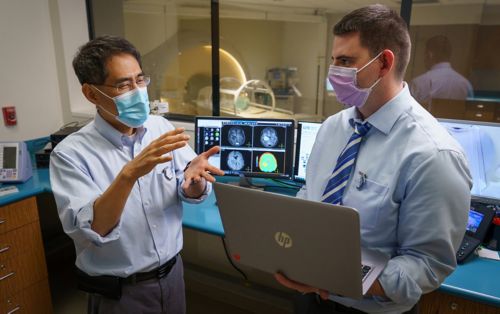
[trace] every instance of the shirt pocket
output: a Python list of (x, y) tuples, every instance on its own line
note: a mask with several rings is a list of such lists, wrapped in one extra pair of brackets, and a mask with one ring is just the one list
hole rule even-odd
[(156, 165), (155, 170), (156, 175), (161, 177), (162, 181), (166, 181), (166, 183), (173, 182), (171, 181), (176, 182), (176, 177), (172, 162), (168, 162)]
[(377, 182), (373, 180), (366, 178), (362, 185), (356, 184), (352, 185), (343, 199), (343, 204), (346, 206), (352, 207), (358, 210), (360, 217), (360, 224), (362, 229), (372, 229), (377, 226), (382, 206), (389, 190), (388, 186)]

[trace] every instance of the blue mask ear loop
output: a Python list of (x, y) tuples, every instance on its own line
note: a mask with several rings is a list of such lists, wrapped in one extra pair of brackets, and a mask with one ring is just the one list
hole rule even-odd
[[(112, 100), (113, 100), (113, 104), (114, 103), (114, 99), (111, 97), (107, 95), (103, 92), (93, 85), (89, 85), (91, 86), (100, 93), (106, 97)], [(98, 104), (96, 105), (105, 112), (115, 117), (116, 120), (118, 116), (105, 109), (104, 107)], [(115, 105), (116, 107), (116, 104)]]

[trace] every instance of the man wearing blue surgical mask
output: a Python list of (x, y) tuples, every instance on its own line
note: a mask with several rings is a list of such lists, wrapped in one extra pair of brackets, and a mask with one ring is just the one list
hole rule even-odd
[[(396, 12), (383, 5), (372, 5), (350, 12), (335, 25), (331, 64), (328, 76), (336, 94), (337, 100), (348, 108), (327, 119), (320, 128), (309, 159), (306, 171), (306, 184), (297, 197), (356, 208), (360, 216), (361, 241), (363, 246), (384, 253), (389, 260), (383, 271), (362, 300), (355, 300), (337, 295), (335, 291), (327, 291), (295, 281), (278, 273), (275, 278), (285, 286), (300, 292), (296, 304), (296, 313), (389, 313), (416, 312), (415, 305), (423, 294), (435, 290), (456, 267), (455, 253), (465, 232), (470, 202), (471, 179), (465, 156), (460, 146), (436, 120), (414, 100), (403, 78), (410, 56), (411, 45), (406, 23)], [(337, 253), (342, 259), (342, 252)]]
[(120, 37), (104, 36), (92, 40), (80, 48), (73, 61), (74, 70), (82, 86), (83, 95), (98, 109), (94, 121), (59, 143), (52, 153), (50, 167), (51, 184), (64, 230), (73, 240), (75, 245), (79, 287), (89, 293), (88, 313), (185, 313), (185, 301), (182, 260), (179, 253), (182, 248), (182, 201), (197, 203), (203, 201), (211, 190), (212, 175), (223, 175), (222, 171), (208, 164), (208, 157), (218, 152), (219, 148), (215, 147), (197, 156), (187, 144), (189, 136), (162, 117), (149, 115), (149, 103), (147, 89), (150, 79), (142, 70), (140, 54), (130, 42)]

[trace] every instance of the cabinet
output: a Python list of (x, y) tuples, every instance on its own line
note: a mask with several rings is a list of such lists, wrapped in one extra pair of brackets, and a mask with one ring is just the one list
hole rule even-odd
[(38, 211), (35, 196), (11, 204), (0, 207), (0, 313), (52, 313), (51, 297), (48, 282), (48, 276), (38, 215)]
[(424, 295), (420, 301), (420, 313), (423, 314), (500, 314), (500, 308), (464, 299), (459, 297), (436, 291), (432, 292), (432, 293)]

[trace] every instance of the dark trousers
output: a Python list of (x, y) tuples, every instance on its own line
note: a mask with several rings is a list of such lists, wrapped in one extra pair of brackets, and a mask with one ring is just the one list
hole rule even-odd
[(297, 294), (294, 300), (294, 314), (326, 314), (349, 313), (355, 313), (357, 314), (366, 313), (359, 310), (352, 308), (350, 308), (336, 302), (329, 300), (322, 300), (317, 294), (313, 293), (303, 295), (301, 294)]
[(122, 286), (122, 295), (120, 300), (110, 299), (97, 294), (89, 294), (88, 301), (88, 314), (114, 314), (129, 313), (140, 314), (145, 313), (186, 314), (185, 293), (185, 289), (183, 273), (183, 264), (180, 255), (178, 255), (176, 262), (167, 276), (160, 279), (152, 279), (139, 282), (135, 284), (126, 284)]
[[(329, 300), (323, 301), (318, 295), (314, 293), (304, 294), (306, 295), (297, 294), (294, 300), (294, 314), (332, 314), (345, 313), (362, 314), (366, 312), (364, 312), (353, 308), (347, 307), (343, 305), (333, 301)], [(413, 308), (402, 314), (419, 314), (419, 304), (417, 303)]]

